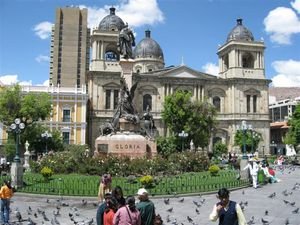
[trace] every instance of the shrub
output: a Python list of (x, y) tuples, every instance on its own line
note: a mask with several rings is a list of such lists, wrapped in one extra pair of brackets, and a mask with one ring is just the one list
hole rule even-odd
[(215, 165), (211, 165), (209, 168), (209, 173), (210, 171), (211, 176), (216, 176), (220, 170), (219, 166)]
[(48, 181), (51, 177), (53, 174), (53, 170), (51, 168), (47, 167), (43, 167), (40, 173), (42, 173), (40, 174), (44, 177), (45, 181)]
[(154, 182), (154, 180), (152, 176), (151, 175), (147, 175), (140, 178), (141, 185), (142, 184), (145, 188), (149, 188), (153, 186)]

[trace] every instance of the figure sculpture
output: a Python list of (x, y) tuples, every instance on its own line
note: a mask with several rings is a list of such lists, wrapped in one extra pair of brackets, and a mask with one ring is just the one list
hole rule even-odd
[(119, 118), (123, 118), (135, 124), (139, 123), (139, 118), (137, 114), (133, 103), (134, 93), (138, 83), (137, 82), (131, 87), (130, 92), (128, 87), (124, 78), (123, 76), (120, 81), (120, 93), (118, 106), (111, 121), (107, 121), (99, 127), (100, 134), (103, 135), (108, 135), (114, 132), (116, 132), (118, 126), (119, 120)]
[(144, 119), (144, 128), (146, 132), (146, 133), (149, 137), (153, 137), (156, 130), (155, 124), (154, 121), (153, 116), (150, 112), (150, 107), (151, 106), (147, 105), (146, 112), (143, 114), (142, 119)]
[(125, 59), (133, 58), (132, 47), (135, 46), (135, 38), (132, 31), (128, 26), (127, 22), (123, 29), (120, 31), (119, 38), (119, 49), (120, 53), (123, 57)]

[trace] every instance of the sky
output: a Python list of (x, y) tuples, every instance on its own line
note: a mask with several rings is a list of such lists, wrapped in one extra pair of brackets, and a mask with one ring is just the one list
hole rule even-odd
[(55, 10), (60, 7), (75, 6), (82, 8), (88, 8), (88, 22), (90, 29), (98, 26), (103, 17), (109, 14), (109, 8), (113, 5), (116, 9), (116, 14), (133, 29), (136, 36), (136, 44), (145, 37), (145, 30), (150, 29), (152, 38), (160, 44), (164, 54), (165, 66), (178, 65), (183, 64), (195, 70), (215, 75), (218, 75), (218, 59), (217, 52), (219, 47), (224, 44), (229, 33), (236, 24), (236, 18), (243, 18), (243, 23), (252, 33), (257, 41), (264, 41), (266, 47), (265, 54), (265, 70), (266, 78), (272, 80), (271, 86), (278, 87), (300, 87), (300, 0), (71, 0), (0, 0), (0, 82), (7, 84), (19, 83), (23, 85), (48, 85), (49, 81), (50, 39), (51, 27), (55, 20)]

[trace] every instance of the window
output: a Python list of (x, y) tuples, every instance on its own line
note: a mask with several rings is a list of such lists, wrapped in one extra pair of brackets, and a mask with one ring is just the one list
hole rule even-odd
[(254, 68), (254, 64), (253, 55), (252, 57), (251, 53), (244, 53), (242, 57), (242, 67), (245, 68)]
[(113, 51), (107, 51), (105, 54), (105, 60), (108, 61), (117, 61), (118, 59), (118, 55)]
[(63, 137), (63, 143), (65, 144), (69, 144), (70, 142), (70, 132), (64, 132), (62, 133)]
[(247, 112), (250, 112), (250, 103), (251, 95), (247, 95), (246, 98), (247, 96)]
[(256, 113), (257, 111), (257, 95), (253, 95), (253, 113)]
[(118, 101), (119, 97), (118, 99), (119, 91), (118, 90), (114, 90), (114, 108), (115, 110), (118, 106)]
[(70, 109), (63, 109), (63, 122), (70, 122), (71, 121), (71, 117), (70, 113), (71, 113)]
[(152, 96), (149, 94), (145, 94), (143, 97), (143, 111), (146, 111), (148, 104), (151, 111), (152, 107)]
[(220, 112), (220, 104), (221, 102), (220, 97), (217, 96), (213, 98), (213, 104), (217, 111)]
[(106, 90), (106, 96), (105, 105), (105, 109), (110, 109), (110, 104), (111, 94), (111, 90)]

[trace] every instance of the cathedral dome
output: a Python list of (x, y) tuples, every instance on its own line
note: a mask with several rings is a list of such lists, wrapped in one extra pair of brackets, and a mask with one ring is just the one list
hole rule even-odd
[(247, 41), (254, 41), (254, 38), (250, 30), (247, 29), (242, 23), (242, 19), (240, 18), (238, 19), (237, 20), (237, 24), (231, 31), (228, 35), (227, 38), (227, 42), (232, 41), (230, 40)]
[(112, 7), (110, 9), (110, 14), (104, 17), (99, 24), (99, 25), (98, 29), (102, 31), (120, 31), (125, 25), (122, 19), (119, 17), (115, 15), (115, 9), (116, 8)]
[(159, 59), (163, 61), (164, 61), (163, 51), (158, 43), (150, 37), (150, 30), (146, 30), (145, 33), (145, 38), (140, 41), (136, 46), (134, 50), (134, 57), (135, 59), (142, 58), (152, 58)]

